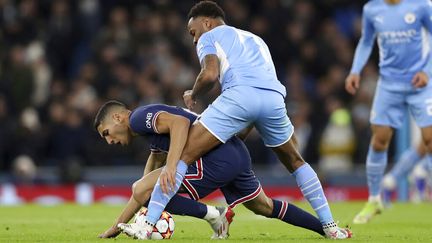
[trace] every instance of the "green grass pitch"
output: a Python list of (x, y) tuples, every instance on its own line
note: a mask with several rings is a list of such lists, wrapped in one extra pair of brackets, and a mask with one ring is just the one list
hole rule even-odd
[[(0, 242), (120, 242), (137, 242), (124, 235), (120, 235), (115, 239), (98, 239), (97, 235), (102, 232), (110, 226), (122, 207), (98, 204), (90, 206), (67, 205), (55, 206), (41, 206), (35, 205), (0, 207)], [(395, 204), (368, 224), (364, 225), (351, 225), (355, 237), (348, 242), (410, 242), (432, 242), (432, 204)], [(236, 216), (230, 230), (230, 241), (237, 242), (323, 242), (328, 241), (314, 233), (288, 225), (280, 221), (256, 216), (241, 206), (235, 208)], [(211, 234), (210, 227), (204, 221), (188, 217), (174, 216), (176, 224), (176, 229), (172, 240), (178, 242), (207, 242)], [(343, 225), (349, 224), (354, 215), (361, 209), (363, 203), (335, 203), (331, 204), (334, 217)], [(310, 211), (310, 207), (304, 203), (296, 203), (301, 207)]]

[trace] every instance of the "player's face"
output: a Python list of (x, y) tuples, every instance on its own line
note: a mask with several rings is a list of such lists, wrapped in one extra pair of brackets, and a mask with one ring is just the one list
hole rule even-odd
[(196, 45), (201, 35), (210, 30), (211, 30), (211, 23), (209, 18), (205, 17), (197, 17), (195, 18), (190, 18), (189, 22), (188, 23), (188, 30), (189, 34), (193, 37), (193, 44)]
[(115, 113), (110, 116), (112, 117), (108, 117), (103, 121), (102, 121), (98, 128), (98, 131), (101, 137), (105, 139), (108, 144), (113, 144), (128, 145), (132, 137), (130, 130), (126, 121), (127, 118), (123, 115), (119, 113)]

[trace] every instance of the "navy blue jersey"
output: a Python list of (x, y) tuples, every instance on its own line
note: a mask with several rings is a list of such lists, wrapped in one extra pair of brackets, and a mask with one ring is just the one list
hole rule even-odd
[(190, 121), (191, 126), (197, 118), (197, 114), (183, 108), (179, 107), (170, 106), (161, 104), (153, 104), (139, 107), (132, 111), (130, 115), (130, 126), (132, 131), (138, 134), (147, 138), (150, 144), (150, 150), (153, 152), (168, 152), (169, 148), (170, 140), (169, 134), (159, 134), (156, 124), (156, 120), (159, 114), (163, 112), (167, 112), (173, 114), (182, 116), (188, 118)]
[[(252, 199), (259, 195), (261, 191), (261, 187), (259, 182), (252, 171), (251, 159), (245, 144), (238, 138), (234, 136), (225, 143), (216, 147), (204, 155), (197, 161), (189, 166), (183, 182), (184, 189), (192, 198), (197, 200), (206, 196), (217, 189), (221, 189), (230, 207), (234, 207), (238, 204)], [(192, 125), (198, 117), (198, 116), (192, 112), (182, 108), (159, 104), (139, 107), (131, 112), (130, 117), (130, 126), (133, 132), (148, 138), (152, 152), (168, 152), (169, 148), (170, 140), (169, 134), (159, 134), (156, 124), (157, 116), (163, 112), (184, 116), (189, 119)]]

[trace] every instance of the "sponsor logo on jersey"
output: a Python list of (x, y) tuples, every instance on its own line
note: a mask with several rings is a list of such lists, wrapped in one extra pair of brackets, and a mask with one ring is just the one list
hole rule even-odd
[(414, 37), (419, 33), (414, 29), (409, 29), (407, 30), (392, 31), (388, 31), (380, 32), (378, 35), (381, 40), (386, 42), (386, 44), (390, 44), (405, 43), (411, 42), (413, 37)]
[(151, 120), (153, 115), (153, 113), (147, 113), (146, 118), (146, 126), (147, 128), (151, 128), (151, 124), (152, 124)]

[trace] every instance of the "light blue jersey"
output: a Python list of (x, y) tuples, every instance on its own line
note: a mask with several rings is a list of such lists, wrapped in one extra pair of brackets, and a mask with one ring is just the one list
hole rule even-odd
[(254, 125), (261, 135), (265, 144), (270, 147), (277, 147), (287, 142), (293, 133), (293, 127), (287, 115), (284, 99), (286, 92), (285, 88), (277, 78), (275, 68), (268, 47), (261, 38), (249, 32), (225, 25), (221, 25), (205, 33), (199, 38), (196, 49), (201, 64), (207, 55), (217, 55), (220, 63), (220, 75), (219, 80), (222, 87), (222, 93), (202, 114), (199, 121), (203, 126), (219, 140), (224, 143), (230, 138), (250, 125)]
[(397, 81), (409, 83), (417, 72), (422, 71), (428, 74), (429, 78), (432, 78), (432, 62), (430, 52), (429, 36), (432, 31), (432, 3), (428, 0), (403, 0), (398, 4), (389, 4), (382, 0), (372, 0), (365, 5), (363, 9), (362, 30), (362, 36), (357, 47), (352, 68), (350, 73), (359, 74), (370, 56), (376, 36), (378, 42), (380, 61), (379, 60), (380, 75), (383, 80), (394, 82)]
[(268, 48), (264, 41), (259, 37), (249, 32), (225, 25), (221, 25), (205, 33), (199, 38), (196, 49), (201, 64), (206, 55), (213, 54), (218, 56), (220, 63), (220, 80), (223, 91), (231, 87), (238, 86), (247, 86), (273, 90), (278, 92), (285, 97), (286, 93), (285, 87), (281, 84), (277, 77), (274, 65)]

